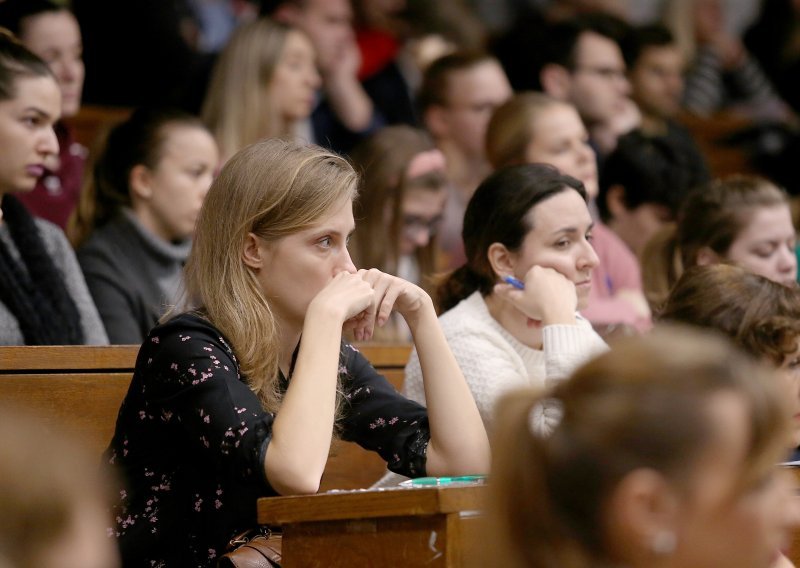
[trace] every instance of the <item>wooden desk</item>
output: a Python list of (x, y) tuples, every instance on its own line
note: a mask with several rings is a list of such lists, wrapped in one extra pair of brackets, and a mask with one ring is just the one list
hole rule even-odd
[(340, 492), (304, 496), (263, 498), (258, 501), (258, 523), (283, 526), (283, 564), (284, 568), (309, 567), (407, 566), (460, 567), (479, 555), (484, 545), (482, 512), (488, 499), (488, 486), (465, 486)]

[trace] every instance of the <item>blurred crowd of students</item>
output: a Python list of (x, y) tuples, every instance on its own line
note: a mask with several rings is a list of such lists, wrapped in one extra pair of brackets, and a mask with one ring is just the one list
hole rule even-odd
[[(648, 3), (656, 24), (627, 3), (558, 0), (524, 3), (333, 0), (114, 2), (74, 0), (71, 7), (49, 0), (2, 0), (0, 26), (7, 28), (0, 59), (0, 344), (141, 344), (166, 313), (189, 306), (184, 277), (205, 195), (227, 163), (247, 188), (264, 172), (240, 173), (242, 150), (269, 139), (316, 145), (343, 156), (360, 176), (353, 210), (356, 226), (345, 265), (385, 272), (390, 289), (401, 279), (415, 285), (397, 294), (434, 298), (442, 330), (488, 431), (494, 430), (494, 403), (517, 388), (554, 388), (561, 401), (592, 405), (591, 378), (617, 366), (613, 344), (622, 336), (646, 334), (659, 318), (717, 329), (783, 374), (783, 396), (798, 402), (798, 308), (795, 199), (800, 189), (790, 169), (800, 146), (796, 71), (800, 57), (800, 6), (788, 0), (764, 0), (746, 29), (730, 30), (737, 3), (723, 0), (670, 0)], [(712, 121), (722, 113), (744, 119), (756, 135), (775, 134), (768, 161), (742, 163), (742, 172), (718, 175), (688, 125)], [(543, 441), (574, 418), (564, 404), (533, 398), (504, 401), (509, 414), (497, 428), (518, 437), (529, 436), (530, 459), (553, 461), (554, 473), (574, 462), (550, 455)], [(77, 141), (70, 121), (81, 112), (81, 102), (131, 111), (86, 148)], [(357, 326), (354, 339), (411, 340), (417, 325), (407, 306), (374, 332)], [(722, 370), (726, 379), (681, 389), (716, 400), (718, 389), (735, 392), (750, 405), (754, 396), (732, 370)], [(425, 405), (426, 390), (418, 344), (407, 369), (404, 395)], [(587, 360), (608, 350), (613, 347), (571, 387), (565, 379)], [(617, 554), (621, 549), (588, 546), (549, 554)], [(222, 230), (239, 231), (254, 219), (226, 219)], [(763, 311), (720, 316), (738, 302)], [(509, 544), (522, 556), (534, 555), (509, 530)], [(499, 19), (491, 27), (477, 15), (495, 7)], [(500, 454), (500, 475), (521, 476)], [(653, 346), (645, 340), (629, 352), (648, 357)], [(557, 526), (550, 537), (558, 544), (571, 531)], [(654, 461), (670, 481), (671, 463)], [(769, 310), (759, 294), (772, 290)], [(276, 210), (279, 220), (298, 212)], [(706, 307), (723, 297), (717, 312)]]

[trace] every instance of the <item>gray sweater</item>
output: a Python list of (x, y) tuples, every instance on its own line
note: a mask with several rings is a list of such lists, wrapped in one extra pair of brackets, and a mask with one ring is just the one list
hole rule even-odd
[[(68, 291), (79, 313), (84, 336), (84, 342), (88, 344), (101, 345), (108, 344), (108, 339), (97, 310), (88, 291), (84, 278), (73, 251), (61, 229), (49, 222), (35, 217), (35, 222), (47, 251), (63, 277)], [(17, 319), (1, 301), (0, 304), (0, 345), (24, 345), (24, 339)], [(0, 237), (15, 260), (21, 263), (21, 258), (18, 250), (12, 239), (7, 225), (3, 223), (0, 227)]]
[(86, 242), (77, 252), (79, 262), (112, 344), (140, 344), (167, 309), (179, 299), (183, 266), (189, 254), (191, 242), (169, 243), (152, 234), (141, 225), (130, 211), (126, 210), (115, 219), (95, 230)]

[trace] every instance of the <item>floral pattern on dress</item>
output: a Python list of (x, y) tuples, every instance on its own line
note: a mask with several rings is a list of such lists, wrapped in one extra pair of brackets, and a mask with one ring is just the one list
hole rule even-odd
[[(112, 508), (113, 525), (108, 534), (118, 539), (124, 566), (213, 567), (233, 535), (256, 525), (256, 498), (277, 495), (266, 479), (263, 465), (274, 416), (264, 410), (240, 373), (238, 362), (228, 343), (210, 323), (196, 314), (183, 314), (153, 329), (140, 350), (131, 386), (119, 412), (115, 434), (105, 458), (114, 467), (125, 484), (118, 489), (118, 498)], [(345, 396), (344, 416), (337, 428), (342, 438), (378, 452), (388, 463), (390, 469), (409, 476), (425, 475), (425, 455), (430, 434), (425, 408), (400, 396), (354, 347), (343, 342), (339, 372)]]

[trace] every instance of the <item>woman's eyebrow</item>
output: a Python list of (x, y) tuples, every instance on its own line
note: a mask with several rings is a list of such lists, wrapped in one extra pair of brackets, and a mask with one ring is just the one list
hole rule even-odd
[(582, 231), (579, 227), (570, 226), (557, 229), (550, 234), (554, 235), (561, 234), (561, 233), (572, 234), (589, 231), (594, 228), (595, 224), (594, 222), (591, 222), (586, 229), (586, 231)]

